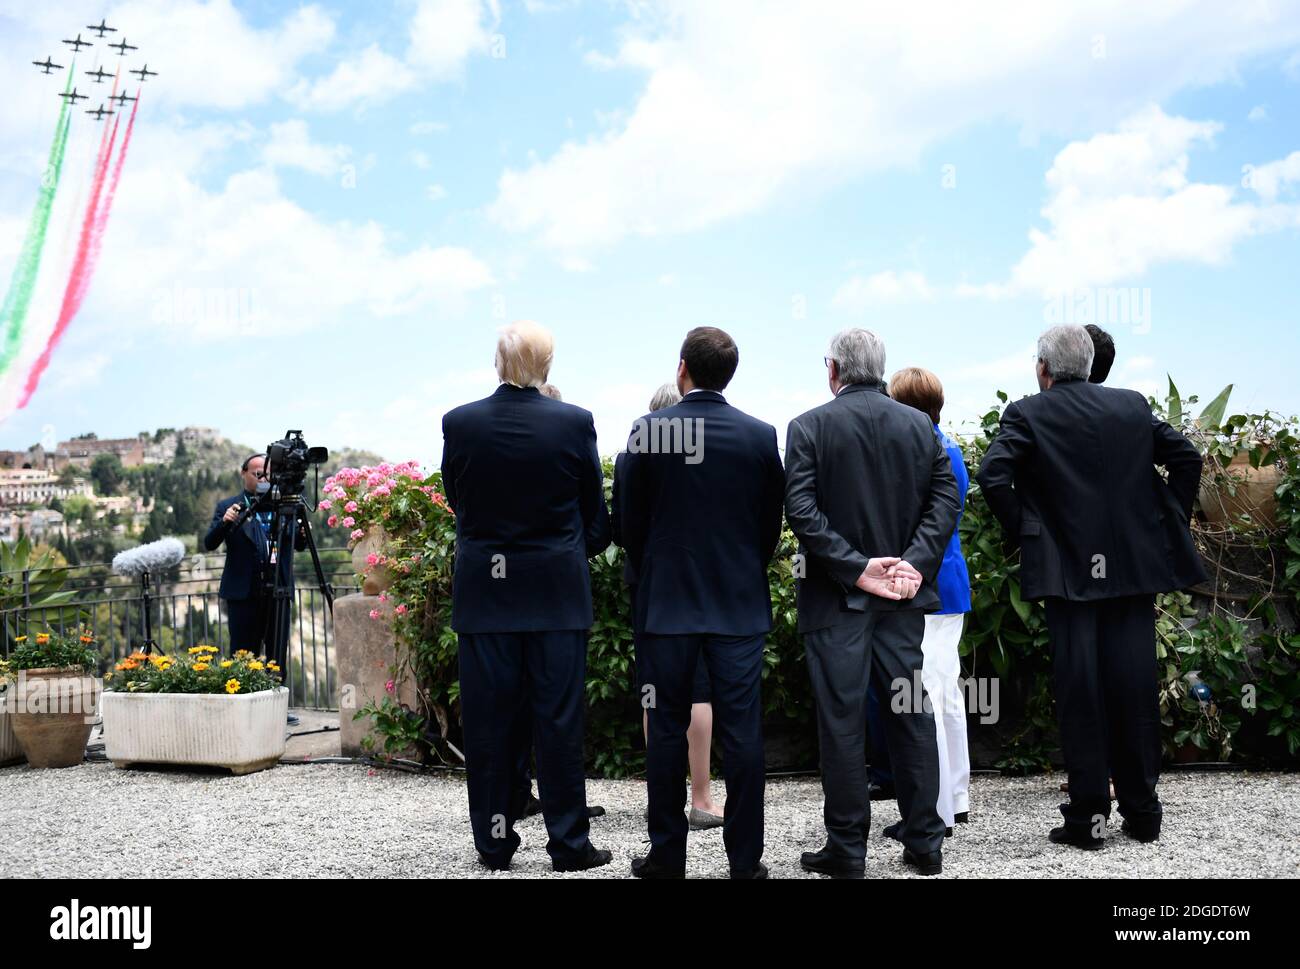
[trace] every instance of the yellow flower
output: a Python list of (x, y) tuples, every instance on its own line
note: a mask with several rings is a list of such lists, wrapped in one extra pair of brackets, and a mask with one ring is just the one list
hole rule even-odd
[(163, 668), (171, 662), (169, 657), (162, 654), (156, 654), (149, 657), (149, 661), (156, 667)]
[(189, 648), (187, 652), (191, 655), (197, 654), (201, 651), (201, 647), (196, 646)]
[(211, 666), (207, 663), (196, 663), (192, 668), (197, 672), (202, 672), (207, 671)]
[(197, 648), (201, 651), (209, 653), (215, 653), (219, 651), (215, 646), (207, 645), (202, 645)]
[(231, 678), (225, 685), (226, 692), (229, 694), (235, 694), (241, 689), (241, 684), (239, 680)]
[(240, 658), (247, 657), (251, 657), (253, 654), (249, 651), (245, 649), (241, 649), (236, 651), (234, 655)]
[(254, 660), (248, 664), (250, 670), (261, 670), (265, 668), (265, 664), (259, 661)]
[(50, 637), (49, 634), (38, 634), (36, 638), (36, 643), (39, 645), (44, 645), (48, 643)]
[(280, 672), (281, 669), (279, 665), (273, 662), (267, 664), (268, 669), (273, 672)]
[(230, 668), (234, 662), (233, 660), (225, 660), (220, 663), (221, 668), (224, 669)]
[(25, 642), (28, 638), (26, 635), (22, 636), (16, 637), (15, 642), (22, 643), (20, 642)]

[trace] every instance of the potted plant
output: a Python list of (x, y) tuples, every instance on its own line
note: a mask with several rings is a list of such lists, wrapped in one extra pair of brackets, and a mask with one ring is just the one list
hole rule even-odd
[(0, 658), (0, 766), (21, 760), (23, 755), (13, 732), (12, 717), (8, 705), (8, 688), (11, 675), (11, 667), (7, 660)]
[(243, 775), (275, 765), (285, 751), (289, 690), (281, 685), (281, 669), (275, 664), (244, 649), (223, 660), (215, 646), (199, 645), (178, 656), (134, 652), (106, 675), (103, 702), (105, 753), (118, 769), (141, 763), (217, 766)]
[(101, 687), (97, 674), (99, 661), (92, 634), (83, 628), (70, 635), (49, 631), (15, 638), (16, 646), (9, 658), (11, 685), (6, 692), (9, 714), (18, 744), (31, 767), (69, 767), (82, 763), (86, 746), (96, 714)]

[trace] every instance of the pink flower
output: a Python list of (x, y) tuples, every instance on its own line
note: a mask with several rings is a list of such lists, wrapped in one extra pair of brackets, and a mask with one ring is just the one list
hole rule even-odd
[(388, 596), (386, 592), (381, 592), (378, 598), (380, 602), (388, 602)]
[(380, 613), (378, 609), (373, 609), (369, 612), (369, 616), (372, 620), (376, 620), (380, 618)]
[(350, 515), (343, 518), (342, 521), (343, 526), (346, 527), (351, 528), (355, 526), (355, 519)]
[(364, 537), (365, 533), (363, 529), (355, 529), (349, 534), (349, 539), (353, 541), (359, 540), (360, 538)]
[(395, 692), (395, 684), (393, 680), (390, 680), (386, 682), (385, 688), (387, 693), (392, 694)]
[(370, 566), (374, 566), (378, 564), (379, 560), (379, 556), (375, 553), (372, 552), (367, 555), (367, 564)]
[(345, 511), (351, 513), (355, 512), (359, 509), (356, 501), (349, 501), (345, 504), (344, 509)]
[(330, 527), (334, 527), (338, 524), (338, 519), (336, 515), (330, 515), (327, 520), (327, 525)]
[(401, 604), (396, 607), (395, 612), (398, 615), (404, 615), (408, 611), (406, 604)]
[(328, 499), (323, 499), (318, 503), (318, 507), (323, 510), (329, 510), (332, 506), (332, 502)]

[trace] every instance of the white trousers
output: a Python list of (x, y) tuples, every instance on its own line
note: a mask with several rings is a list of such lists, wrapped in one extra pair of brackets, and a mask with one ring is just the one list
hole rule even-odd
[(945, 825), (951, 827), (954, 823), (954, 814), (969, 811), (969, 784), (970, 770), (966, 718), (966, 700), (960, 685), (959, 644), (964, 624), (964, 614), (926, 615), (923, 648), (922, 683), (932, 705), (936, 729), (940, 780), (937, 810)]

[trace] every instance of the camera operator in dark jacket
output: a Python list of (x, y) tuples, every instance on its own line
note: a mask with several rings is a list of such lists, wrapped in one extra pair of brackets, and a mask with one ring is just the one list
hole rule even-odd
[(276, 554), (281, 586), (290, 593), (279, 618), (280, 636), (276, 636), (271, 618), (274, 608), (271, 585), (272, 549), (275, 542), (275, 513), (267, 507), (254, 511), (236, 528), (235, 523), (243, 512), (257, 503), (269, 488), (264, 469), (265, 454), (254, 454), (245, 459), (240, 468), (242, 492), (218, 502), (203, 547), (213, 552), (224, 542), (227, 551), (218, 594), (225, 602), (229, 626), (230, 653), (243, 649), (266, 657), (281, 669), (284, 680), (288, 679), (288, 638), (293, 592), (293, 552), (306, 548), (307, 536), (292, 518), (289, 526), (291, 538)]

